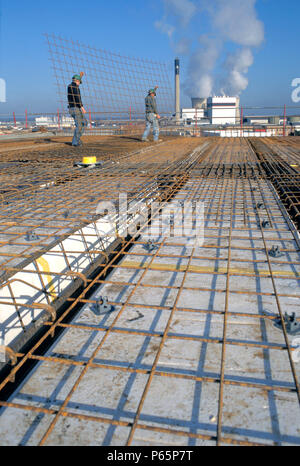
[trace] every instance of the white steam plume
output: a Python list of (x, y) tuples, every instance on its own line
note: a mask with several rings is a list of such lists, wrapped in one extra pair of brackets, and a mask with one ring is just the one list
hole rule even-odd
[[(173, 36), (175, 32), (179, 32), (180, 29), (185, 29), (188, 25), (197, 10), (194, 4), (191, 0), (163, 0), (164, 5), (165, 9), (165, 15), (160, 21), (156, 21), (154, 24), (157, 29), (168, 36), (172, 43)], [(188, 38), (184, 37), (178, 41), (178, 39), (172, 44), (177, 54), (184, 54), (188, 53), (189, 47), (189, 43)], [(167, 22), (167, 17), (168, 17), (175, 22), (171, 25), (168, 20)]]
[(250, 47), (258, 46), (264, 41), (264, 28), (263, 24), (256, 16), (255, 6), (256, 0), (216, 0), (216, 6), (212, 18), (214, 27), (218, 29), (221, 35), (226, 39), (228, 39), (237, 44)]
[(184, 28), (187, 27), (190, 21), (196, 12), (196, 7), (194, 3), (190, 0), (164, 0), (164, 4), (166, 9), (167, 14), (175, 17), (179, 21), (179, 25)]
[(167, 23), (163, 20), (161, 21), (156, 21), (155, 23), (155, 27), (163, 33), (165, 34), (171, 39), (175, 30), (175, 27)]
[(247, 75), (249, 68), (253, 64), (254, 60), (252, 48), (261, 45), (264, 39), (264, 28), (263, 24), (257, 17), (255, 9), (256, 0), (216, 0), (216, 9), (213, 18), (213, 25), (219, 32), (224, 40), (229, 40), (235, 44), (242, 46), (233, 54), (228, 54), (225, 63), (224, 69), (225, 73), (221, 82), (221, 93), (229, 95), (237, 96), (248, 87), (248, 80)]
[(205, 35), (204, 35), (199, 38), (199, 44), (195, 52), (189, 57), (188, 72), (188, 78), (184, 85), (184, 89), (187, 95), (198, 97), (199, 96), (204, 98), (212, 95), (214, 82), (212, 73), (220, 53), (220, 49), (221, 45), (220, 41)]
[(225, 63), (225, 67), (227, 70), (227, 74), (225, 77), (221, 91), (222, 94), (229, 95), (239, 95), (242, 91), (246, 89), (248, 85), (248, 80), (246, 76), (249, 68), (253, 63), (254, 60), (252, 52), (249, 48), (243, 48), (238, 50), (235, 54), (229, 54)]
[[(264, 25), (257, 17), (257, 13), (255, 9), (256, 0), (163, 0), (166, 14), (160, 25), (160, 30), (165, 30), (172, 42), (176, 53), (188, 56), (188, 76), (183, 88), (189, 96), (207, 97), (213, 93), (217, 94), (224, 93), (238, 96), (248, 85), (247, 73), (249, 68), (253, 63), (253, 48), (262, 45), (264, 38)], [(197, 22), (204, 13), (208, 16), (211, 28), (211, 34), (202, 35), (198, 40), (193, 50), (191, 46), (192, 40), (188, 37), (189, 33), (187, 26), (197, 15)], [(239, 48), (233, 53), (228, 53), (224, 62), (224, 68), (218, 87), (215, 81), (215, 69), (222, 52), (224, 46), (228, 41)], [(174, 29), (167, 23), (167, 19), (171, 21)]]

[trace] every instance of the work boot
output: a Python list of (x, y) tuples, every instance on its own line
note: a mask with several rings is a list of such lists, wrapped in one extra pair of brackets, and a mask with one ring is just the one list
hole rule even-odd
[(143, 139), (140, 141), (144, 142), (148, 142), (150, 140), (146, 139)]

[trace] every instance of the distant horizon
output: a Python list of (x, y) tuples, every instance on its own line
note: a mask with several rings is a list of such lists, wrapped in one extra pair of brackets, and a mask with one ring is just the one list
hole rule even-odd
[[(269, 107), (238, 107), (243, 110), (243, 114), (244, 118), (251, 116), (278, 116), (282, 118), (284, 117), (284, 107)], [(48, 112), (43, 112), (27, 113), (27, 121), (31, 122), (35, 120), (35, 118), (42, 117), (57, 117), (57, 112)], [(295, 117), (299, 116), (299, 122), (300, 120), (300, 106), (286, 106), (286, 117)], [(113, 120), (118, 121), (118, 118), (112, 114), (107, 116), (95, 115), (92, 114), (92, 120), (101, 121), (109, 120)], [(6, 114), (0, 114), (0, 122), (14, 122), (13, 112)], [(25, 122), (26, 118), (26, 112), (15, 113), (15, 118), (21, 122)], [(141, 114), (138, 115), (132, 114), (132, 120), (143, 119), (143, 115)], [(68, 111), (63, 112), (65, 113), (60, 112), (60, 117), (64, 116), (68, 117), (70, 116)], [(119, 119), (120, 121), (124, 120), (126, 121), (130, 119), (124, 117)], [(292, 114), (292, 110), (299, 110), (296, 112)], [(89, 115), (86, 115), (87, 119), (89, 119)], [(181, 107), (184, 108), (193, 108), (191, 107)], [(280, 112), (275, 110), (283, 110)]]

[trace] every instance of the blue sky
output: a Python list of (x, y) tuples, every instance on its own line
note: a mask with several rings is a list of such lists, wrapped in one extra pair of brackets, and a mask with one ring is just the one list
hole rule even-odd
[[(0, 75), (7, 82), (7, 103), (0, 103), (0, 114), (12, 112), (22, 113), (26, 108), (32, 112), (56, 111), (56, 92), (49, 60), (47, 45), (43, 33), (52, 33), (96, 47), (129, 56), (145, 58), (171, 63), (176, 58), (167, 35), (161, 33), (153, 24), (164, 16), (163, 0), (96, 0), (52, 0), (52, 2), (25, 0), (1, 0)], [(299, 54), (299, 28), (300, 6), (299, 0), (290, 0), (287, 4), (281, 0), (258, 0), (256, 7), (258, 18), (264, 23), (265, 33), (265, 40), (254, 52), (255, 60), (248, 73), (249, 85), (241, 95), (241, 101), (244, 106), (281, 106), (285, 105), (295, 106), (291, 99), (292, 88), (291, 83), (294, 78), (300, 77)], [(200, 30), (205, 30), (205, 24), (194, 22), (190, 25), (189, 34), (197, 38)], [(182, 59), (183, 76), (186, 71), (187, 63)], [(189, 99), (183, 95), (182, 104), (189, 105)]]

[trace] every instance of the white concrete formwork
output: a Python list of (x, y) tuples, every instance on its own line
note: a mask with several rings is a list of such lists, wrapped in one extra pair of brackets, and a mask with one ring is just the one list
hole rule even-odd
[[(51, 305), (64, 291), (72, 282), (76, 278), (86, 271), (94, 262), (97, 255), (95, 251), (105, 251), (116, 238), (114, 226), (104, 219), (81, 229), (32, 262), (20, 272), (16, 273), (10, 281), (9, 285), (5, 284), (0, 288), (0, 300), (3, 304), (0, 315), (0, 326), (2, 330), (2, 337), (5, 347), (9, 345), (21, 335), (26, 327), (39, 318), (44, 313), (45, 309), (28, 308), (28, 305), (33, 306), (37, 304)], [(75, 252), (62, 255), (63, 250)], [(67, 275), (71, 270), (76, 275)], [(16, 301), (18, 305), (18, 315), (16, 311)]]

